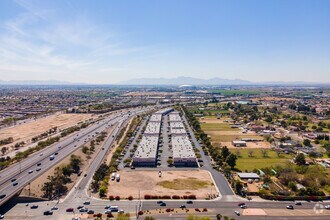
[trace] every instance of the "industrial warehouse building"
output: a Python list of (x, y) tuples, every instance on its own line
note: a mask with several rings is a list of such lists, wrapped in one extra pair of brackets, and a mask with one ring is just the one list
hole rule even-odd
[(162, 116), (174, 110), (172, 109), (174, 108), (166, 108), (168, 109), (163, 109), (156, 112), (152, 115), (151, 116), (145, 130), (141, 140), (139, 143), (133, 159), (132, 165), (137, 166), (150, 167), (154, 167), (157, 165), (158, 149), (158, 144), (162, 119)]
[(182, 166), (189, 167), (194, 167), (198, 166), (197, 159), (191, 143), (187, 135), (174, 135), (176, 136), (172, 136), (172, 140), (171, 140), (173, 152), (173, 162), (175, 166), (182, 167)]

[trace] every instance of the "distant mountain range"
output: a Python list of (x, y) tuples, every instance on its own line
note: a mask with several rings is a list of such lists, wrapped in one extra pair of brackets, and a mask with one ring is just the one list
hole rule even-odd
[(124, 85), (198, 85), (253, 85), (330, 85), (330, 83), (316, 83), (296, 81), (297, 82), (285, 82), (281, 81), (265, 82), (253, 82), (245, 80), (237, 79), (226, 79), (215, 77), (216, 78), (205, 79), (189, 77), (178, 77), (174, 78), (140, 78), (123, 81), (117, 84)]
[[(209, 86), (230, 85), (269, 85), (306, 86), (311, 86), (315, 85), (322, 86), (330, 86), (330, 82), (320, 83), (304, 82), (300, 81), (290, 82), (277, 81), (261, 82), (254, 82), (245, 80), (237, 79), (226, 79), (215, 77), (216, 78), (205, 79), (190, 77), (185, 77), (182, 76), (174, 78), (140, 78), (132, 79), (124, 81), (114, 84), (101, 84), (104, 86), (109, 85), (126, 85), (133, 86), (135, 85), (140, 86), (147, 85), (145, 86), (169, 85), (178, 86), (185, 85), (200, 86), (204, 86), (211, 85)], [(97, 84), (79, 83), (75, 83), (66, 81), (50, 80), (20, 80), (6, 81), (0, 80), (0, 85), (69, 85), (93, 85), (97, 86)]]

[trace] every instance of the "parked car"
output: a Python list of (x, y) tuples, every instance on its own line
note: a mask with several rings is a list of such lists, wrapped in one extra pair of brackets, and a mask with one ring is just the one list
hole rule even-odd
[(286, 208), (289, 209), (294, 209), (293, 205), (287, 205)]
[(50, 209), (53, 210), (58, 210), (58, 207), (56, 206), (54, 206)]
[(38, 205), (33, 205), (29, 207), (32, 209), (37, 209), (38, 207)]
[(87, 214), (94, 214), (94, 210), (88, 210)]
[(4, 215), (0, 214), (0, 219), (4, 219)]
[(90, 201), (86, 201), (82, 204), (85, 205), (90, 205)]
[(47, 215), (52, 215), (54, 213), (51, 211), (46, 211), (42, 214)]
[(330, 205), (326, 205), (325, 208), (325, 209), (329, 210), (330, 209)]
[(88, 212), (88, 208), (84, 207), (78, 210), (81, 212)]

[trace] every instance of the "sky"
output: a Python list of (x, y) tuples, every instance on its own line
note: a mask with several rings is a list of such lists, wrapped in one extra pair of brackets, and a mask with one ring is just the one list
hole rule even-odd
[(215, 77), (230, 79), (242, 79), (256, 82), (271, 81), (285, 81), (330, 82), (330, 0), (324, 0), (165, 0), (55, 0), (0, 0), (0, 80), (54, 80), (100, 84), (111, 84), (131, 79), (145, 77), (150, 78), (187, 76), (207, 79)]

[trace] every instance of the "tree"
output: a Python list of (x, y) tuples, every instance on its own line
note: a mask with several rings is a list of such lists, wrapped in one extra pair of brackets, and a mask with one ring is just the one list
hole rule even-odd
[(79, 173), (80, 171), (80, 166), (83, 164), (82, 161), (81, 157), (74, 155), (72, 155), (70, 159), (70, 164), (74, 172), (75, 173)]
[(292, 191), (296, 191), (297, 189), (296, 183), (292, 181), (291, 180), (288, 184), (288, 186)]
[(82, 151), (84, 154), (87, 154), (89, 150), (87, 146), (83, 146)]
[(216, 217), (217, 220), (221, 220), (222, 219), (222, 215), (221, 214), (217, 214)]
[(221, 155), (223, 160), (227, 160), (226, 159), (229, 155), (230, 153), (228, 148), (226, 147), (228, 146), (224, 146), (223, 148), (222, 146)]
[(232, 170), (234, 168), (236, 164), (237, 156), (236, 155), (231, 153), (228, 157), (227, 156), (226, 162), (231, 168)]
[(303, 145), (306, 146), (310, 146), (311, 143), (309, 139), (304, 139), (303, 141)]
[(240, 181), (236, 181), (235, 184), (235, 191), (240, 194), (241, 194), (241, 193), (243, 186), (241, 182)]
[(305, 165), (306, 164), (305, 157), (303, 153), (300, 153), (296, 156), (295, 161), (296, 164), (302, 166), (300, 165)]
[(3, 155), (7, 152), (8, 148), (7, 147), (3, 147), (2, 146), (1, 151)]

